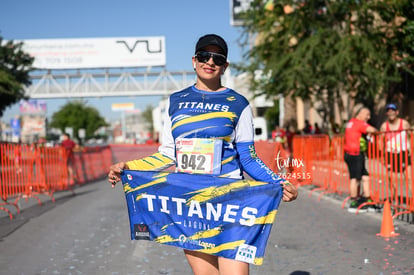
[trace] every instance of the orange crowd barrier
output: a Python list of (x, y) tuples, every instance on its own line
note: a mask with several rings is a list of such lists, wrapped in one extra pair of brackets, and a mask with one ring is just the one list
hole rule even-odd
[(413, 188), (414, 184), (413, 173), (414, 173), (412, 149), (414, 145), (414, 130), (404, 130), (402, 131), (392, 131), (375, 133), (372, 137), (372, 142), (369, 143), (368, 151), (369, 161), (369, 169), (371, 180), (371, 192), (374, 200), (383, 203), (388, 200), (390, 204), (395, 210), (394, 217), (407, 213), (414, 212)]
[(280, 147), (280, 143), (263, 141), (259, 141), (255, 142), (255, 148), (257, 156), (270, 168), (275, 172), (280, 172), (276, 170), (276, 167), (275, 152), (277, 153), (279, 151)]
[[(286, 147), (286, 143), (275, 142), (271, 141), (256, 141), (255, 144), (256, 152), (258, 156), (272, 171), (276, 173), (281, 177), (296, 185), (301, 184), (306, 184), (311, 182), (312, 173), (309, 172), (310, 167), (306, 166), (302, 159), (306, 158), (309, 159), (305, 155), (300, 153), (292, 154), (290, 150)], [(302, 148), (301, 145), (296, 144), (295, 146), (298, 148)], [(298, 139), (296, 142), (300, 142)]]
[[(306, 158), (304, 162), (307, 163), (309, 167), (306, 170), (311, 174), (310, 178), (312, 181), (318, 188), (313, 189), (310, 193), (310, 197), (313, 192), (321, 190), (323, 191), (322, 194), (329, 192), (335, 192), (332, 190), (336, 189), (332, 186), (331, 174), (328, 172), (331, 170), (330, 153), (330, 143), (328, 135), (313, 135), (315, 136), (310, 136), (306, 139), (307, 141), (306, 148), (310, 148), (307, 151)], [(313, 181), (314, 178), (324, 178), (320, 181)]]
[[(75, 153), (75, 160), (73, 164), (73, 178), (70, 177), (66, 161), (65, 151), (61, 148), (36, 147), (18, 144), (2, 143), (0, 147), (1, 162), (0, 171), (0, 194), (2, 201), (0, 205), (0, 210), (7, 212), (12, 219), (12, 208), (19, 213), (18, 200), (22, 198), (34, 198), (41, 202), (37, 195), (46, 194), (53, 200), (53, 192), (71, 189), (75, 183), (81, 184), (99, 179), (107, 175), (110, 165), (116, 162), (140, 158), (148, 156), (157, 151), (159, 144), (143, 145), (115, 145), (87, 148)], [(282, 143), (265, 141), (255, 142), (257, 154), (273, 171), (296, 185), (312, 185), (317, 186), (310, 192), (321, 191), (319, 197), (327, 193), (349, 194), (349, 175), (347, 167), (344, 161), (344, 135), (335, 135), (331, 138), (326, 135), (298, 135), (293, 138), (291, 151), (287, 150)], [(394, 132), (382, 132), (374, 134), (369, 143), (367, 155), (367, 166), (370, 176), (370, 194), (376, 204), (381, 204), (388, 201), (395, 212), (394, 217), (406, 213), (414, 213), (413, 186), (413, 156), (410, 152), (414, 145), (414, 134), (412, 130)], [(349, 196), (342, 203), (343, 208)]]
[[(414, 213), (414, 207), (413, 193), (414, 181), (412, 177), (414, 172), (413, 161), (413, 156), (410, 152), (414, 145), (414, 130), (403, 130), (405, 131), (381, 132), (373, 134), (369, 141), (366, 162), (366, 167), (370, 176), (370, 194), (375, 204), (383, 204), (388, 200), (395, 213), (393, 217), (407, 213)], [(293, 150), (292, 155), (303, 160), (303, 167), (293, 167), (298, 172), (305, 171), (311, 174), (310, 180), (299, 181), (298, 184), (311, 184), (317, 187), (310, 192), (321, 191), (320, 196), (328, 193), (349, 194), (349, 175), (347, 166), (344, 160), (344, 135), (334, 135), (331, 139), (326, 135), (302, 135), (293, 137)], [(344, 206), (349, 197), (348, 195), (343, 202), (342, 207)]]
[(329, 177), (331, 178), (332, 182), (330, 186), (333, 192), (341, 195), (344, 194), (349, 194), (350, 190), (349, 189), (349, 175), (348, 168), (344, 160), (344, 137), (341, 133), (341, 135), (334, 135), (330, 141), (330, 166)]
[[(329, 176), (328, 177), (324, 177), (330, 169), (331, 164), (328, 157), (330, 153), (329, 137), (325, 135), (305, 135), (301, 136), (296, 136), (293, 138), (292, 151), (292, 156), (293, 160), (296, 160), (296, 165), (292, 165), (294, 174), (296, 178), (296, 184), (303, 185), (313, 184), (317, 187), (311, 191), (310, 196), (314, 191), (321, 190), (329, 191), (332, 182)], [(322, 180), (315, 181), (314, 178)]]
[(23, 198), (27, 200), (31, 198), (35, 199), (41, 206), (41, 201), (39, 197), (41, 194), (49, 196), (54, 202), (54, 192), (72, 189), (75, 183), (80, 184), (101, 178), (108, 173), (109, 167), (112, 162), (112, 153), (109, 146), (85, 148), (79, 152), (75, 152), (75, 158), (72, 169), (73, 177), (69, 173), (69, 168), (66, 162), (67, 157), (64, 149), (60, 147), (39, 147), (34, 145), (2, 143), (0, 145), (0, 154), (1, 158), (0, 167), (0, 195), (2, 200), (0, 204), (0, 210), (7, 212), (10, 218), (13, 219), (12, 208), (19, 213), (18, 201)]

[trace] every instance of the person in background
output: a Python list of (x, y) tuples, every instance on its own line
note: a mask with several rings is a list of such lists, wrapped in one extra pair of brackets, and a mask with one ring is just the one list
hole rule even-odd
[(290, 152), (292, 151), (293, 139), (295, 132), (293, 126), (292, 126), (288, 124), (286, 128), (286, 136), (285, 149), (289, 151)]
[[(408, 138), (409, 133), (406, 132), (411, 129), (410, 123), (406, 120), (398, 117), (399, 115), (399, 111), (397, 105), (393, 103), (386, 104), (386, 110), (387, 120), (380, 126), (380, 131), (384, 132), (386, 157), (388, 170), (392, 172), (390, 176), (392, 185), (391, 186), (391, 194), (394, 194), (396, 187), (396, 181), (398, 177), (397, 173), (402, 172), (406, 177), (406, 184), (408, 184), (410, 195), (408, 196), (412, 196), (412, 186), (413, 184), (411, 174), (411, 165), (410, 144)], [(404, 188), (400, 191), (404, 193)]]
[(318, 124), (319, 123), (314, 123), (314, 129), (312, 131), (313, 134), (321, 134), (322, 132)]
[(341, 133), (341, 128), (339, 124), (337, 123), (335, 123), (332, 129), (333, 134), (337, 134)]
[(65, 151), (66, 162), (68, 171), (68, 175), (69, 183), (72, 184), (75, 182), (74, 171), (74, 161), (75, 163), (74, 156), (74, 150), (77, 145), (70, 137), (71, 136), (67, 133), (63, 133), (62, 138), (61, 147), (63, 147)]
[[(356, 113), (355, 117), (348, 121), (346, 125), (345, 132), (344, 157), (346, 164), (347, 164), (350, 178), (350, 194), (351, 200), (348, 208), (348, 212), (355, 213), (361, 204), (367, 202), (372, 202), (370, 195), (370, 188), (369, 175), (365, 165), (365, 154), (361, 149), (361, 138), (363, 134), (373, 133), (378, 130), (367, 122), (370, 118), (370, 110), (365, 107), (361, 107)], [(358, 191), (362, 181), (363, 195), (360, 199), (359, 197)], [(368, 206), (365, 206), (358, 211), (365, 212), (368, 210), (375, 209)]]
[(276, 125), (274, 130), (272, 132), (272, 140), (276, 142), (282, 143), (283, 144), (285, 140), (285, 136), (286, 134), (285, 130), (278, 125)]
[(17, 144), (13, 145), (14, 157), (14, 163), (17, 175), (18, 174), (19, 174), (23, 171), (21, 166), (22, 156), (22, 143), (19, 137), (19, 141)]
[(45, 137), (43, 136), (41, 136), (38, 140), (38, 146), (41, 147), (45, 147), (47, 141)]
[[(243, 178), (243, 170), (254, 179), (270, 183), (283, 185), (283, 201), (293, 201), (298, 195), (296, 188), (289, 183), (283, 184), (284, 180), (270, 170), (256, 155), (254, 145), (254, 134), (252, 110), (247, 99), (235, 91), (222, 85), (221, 76), (229, 65), (227, 61), (228, 49), (225, 40), (219, 36), (212, 33), (199, 38), (192, 61), (193, 67), (197, 75), (196, 84), (170, 95), (164, 118), (164, 128), (162, 142), (157, 153), (143, 159), (117, 163), (111, 166), (108, 176), (108, 180), (113, 186), (121, 179), (120, 174), (123, 169), (142, 170), (163, 170), (175, 164), (179, 172), (183, 159), (176, 146), (181, 139), (205, 139), (222, 140), (222, 150), (220, 176), (238, 179)], [(249, 274), (249, 264), (243, 262), (185, 249), (184, 253), (195, 275), (244, 275)]]
[(313, 129), (312, 130), (312, 126), (309, 122), (309, 120), (305, 120), (305, 125), (302, 131), (303, 131), (304, 134), (311, 134)]

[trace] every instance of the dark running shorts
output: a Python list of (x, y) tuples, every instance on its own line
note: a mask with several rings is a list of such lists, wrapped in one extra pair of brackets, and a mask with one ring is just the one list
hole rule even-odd
[(350, 155), (346, 153), (345, 152), (344, 159), (348, 167), (349, 175), (350, 173), (350, 179), (354, 179), (361, 180), (363, 175), (364, 176), (368, 176), (369, 175), (367, 170), (365, 167), (365, 157), (363, 153), (359, 155)]
[(387, 167), (389, 171), (398, 172), (396, 173), (405, 171), (406, 167), (411, 165), (411, 157), (408, 151), (401, 151), (403, 152), (395, 153), (387, 152), (387, 160), (386, 158), (387, 163)]
[(66, 160), (67, 166), (73, 166), (74, 162), (74, 158), (72, 157), (68, 157)]

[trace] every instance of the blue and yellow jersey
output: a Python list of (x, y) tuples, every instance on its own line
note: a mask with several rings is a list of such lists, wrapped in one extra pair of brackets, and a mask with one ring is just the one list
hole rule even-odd
[(243, 171), (247, 172), (250, 176), (256, 180), (273, 183), (281, 182), (283, 180), (274, 173), (257, 157), (254, 146), (253, 118), (251, 108), (246, 98), (230, 88), (220, 91), (210, 92), (199, 90), (194, 85), (182, 90), (171, 94), (168, 100), (167, 109), (164, 119), (164, 126), (162, 136), (162, 143), (157, 153), (143, 159), (126, 162), (130, 170), (161, 170), (176, 163), (176, 145), (178, 139), (222, 139), (221, 166), (220, 177), (243, 178)]

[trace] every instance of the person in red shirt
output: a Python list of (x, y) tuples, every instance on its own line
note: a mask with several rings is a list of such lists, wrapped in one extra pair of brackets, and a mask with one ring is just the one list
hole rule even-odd
[(62, 140), (61, 145), (65, 150), (66, 161), (68, 172), (69, 181), (72, 185), (74, 182), (74, 150), (77, 145), (74, 141), (70, 139), (70, 135), (68, 133), (64, 133), (62, 137)]
[[(370, 119), (370, 109), (363, 107), (356, 113), (355, 117), (348, 121), (346, 125), (345, 133), (344, 158), (347, 165), (350, 177), (350, 193), (351, 201), (348, 208), (349, 212), (355, 213), (360, 205), (365, 202), (370, 201), (369, 176), (368, 172), (365, 167), (365, 155), (360, 146), (360, 140), (363, 134), (373, 133), (377, 131), (377, 129), (366, 122)], [(358, 200), (358, 192), (361, 181), (363, 186), (363, 197)], [(368, 210), (364, 207), (359, 210), (361, 212), (365, 212)]]
[(272, 132), (272, 140), (276, 142), (284, 143), (286, 133), (285, 130), (278, 125), (276, 125), (274, 130)]

